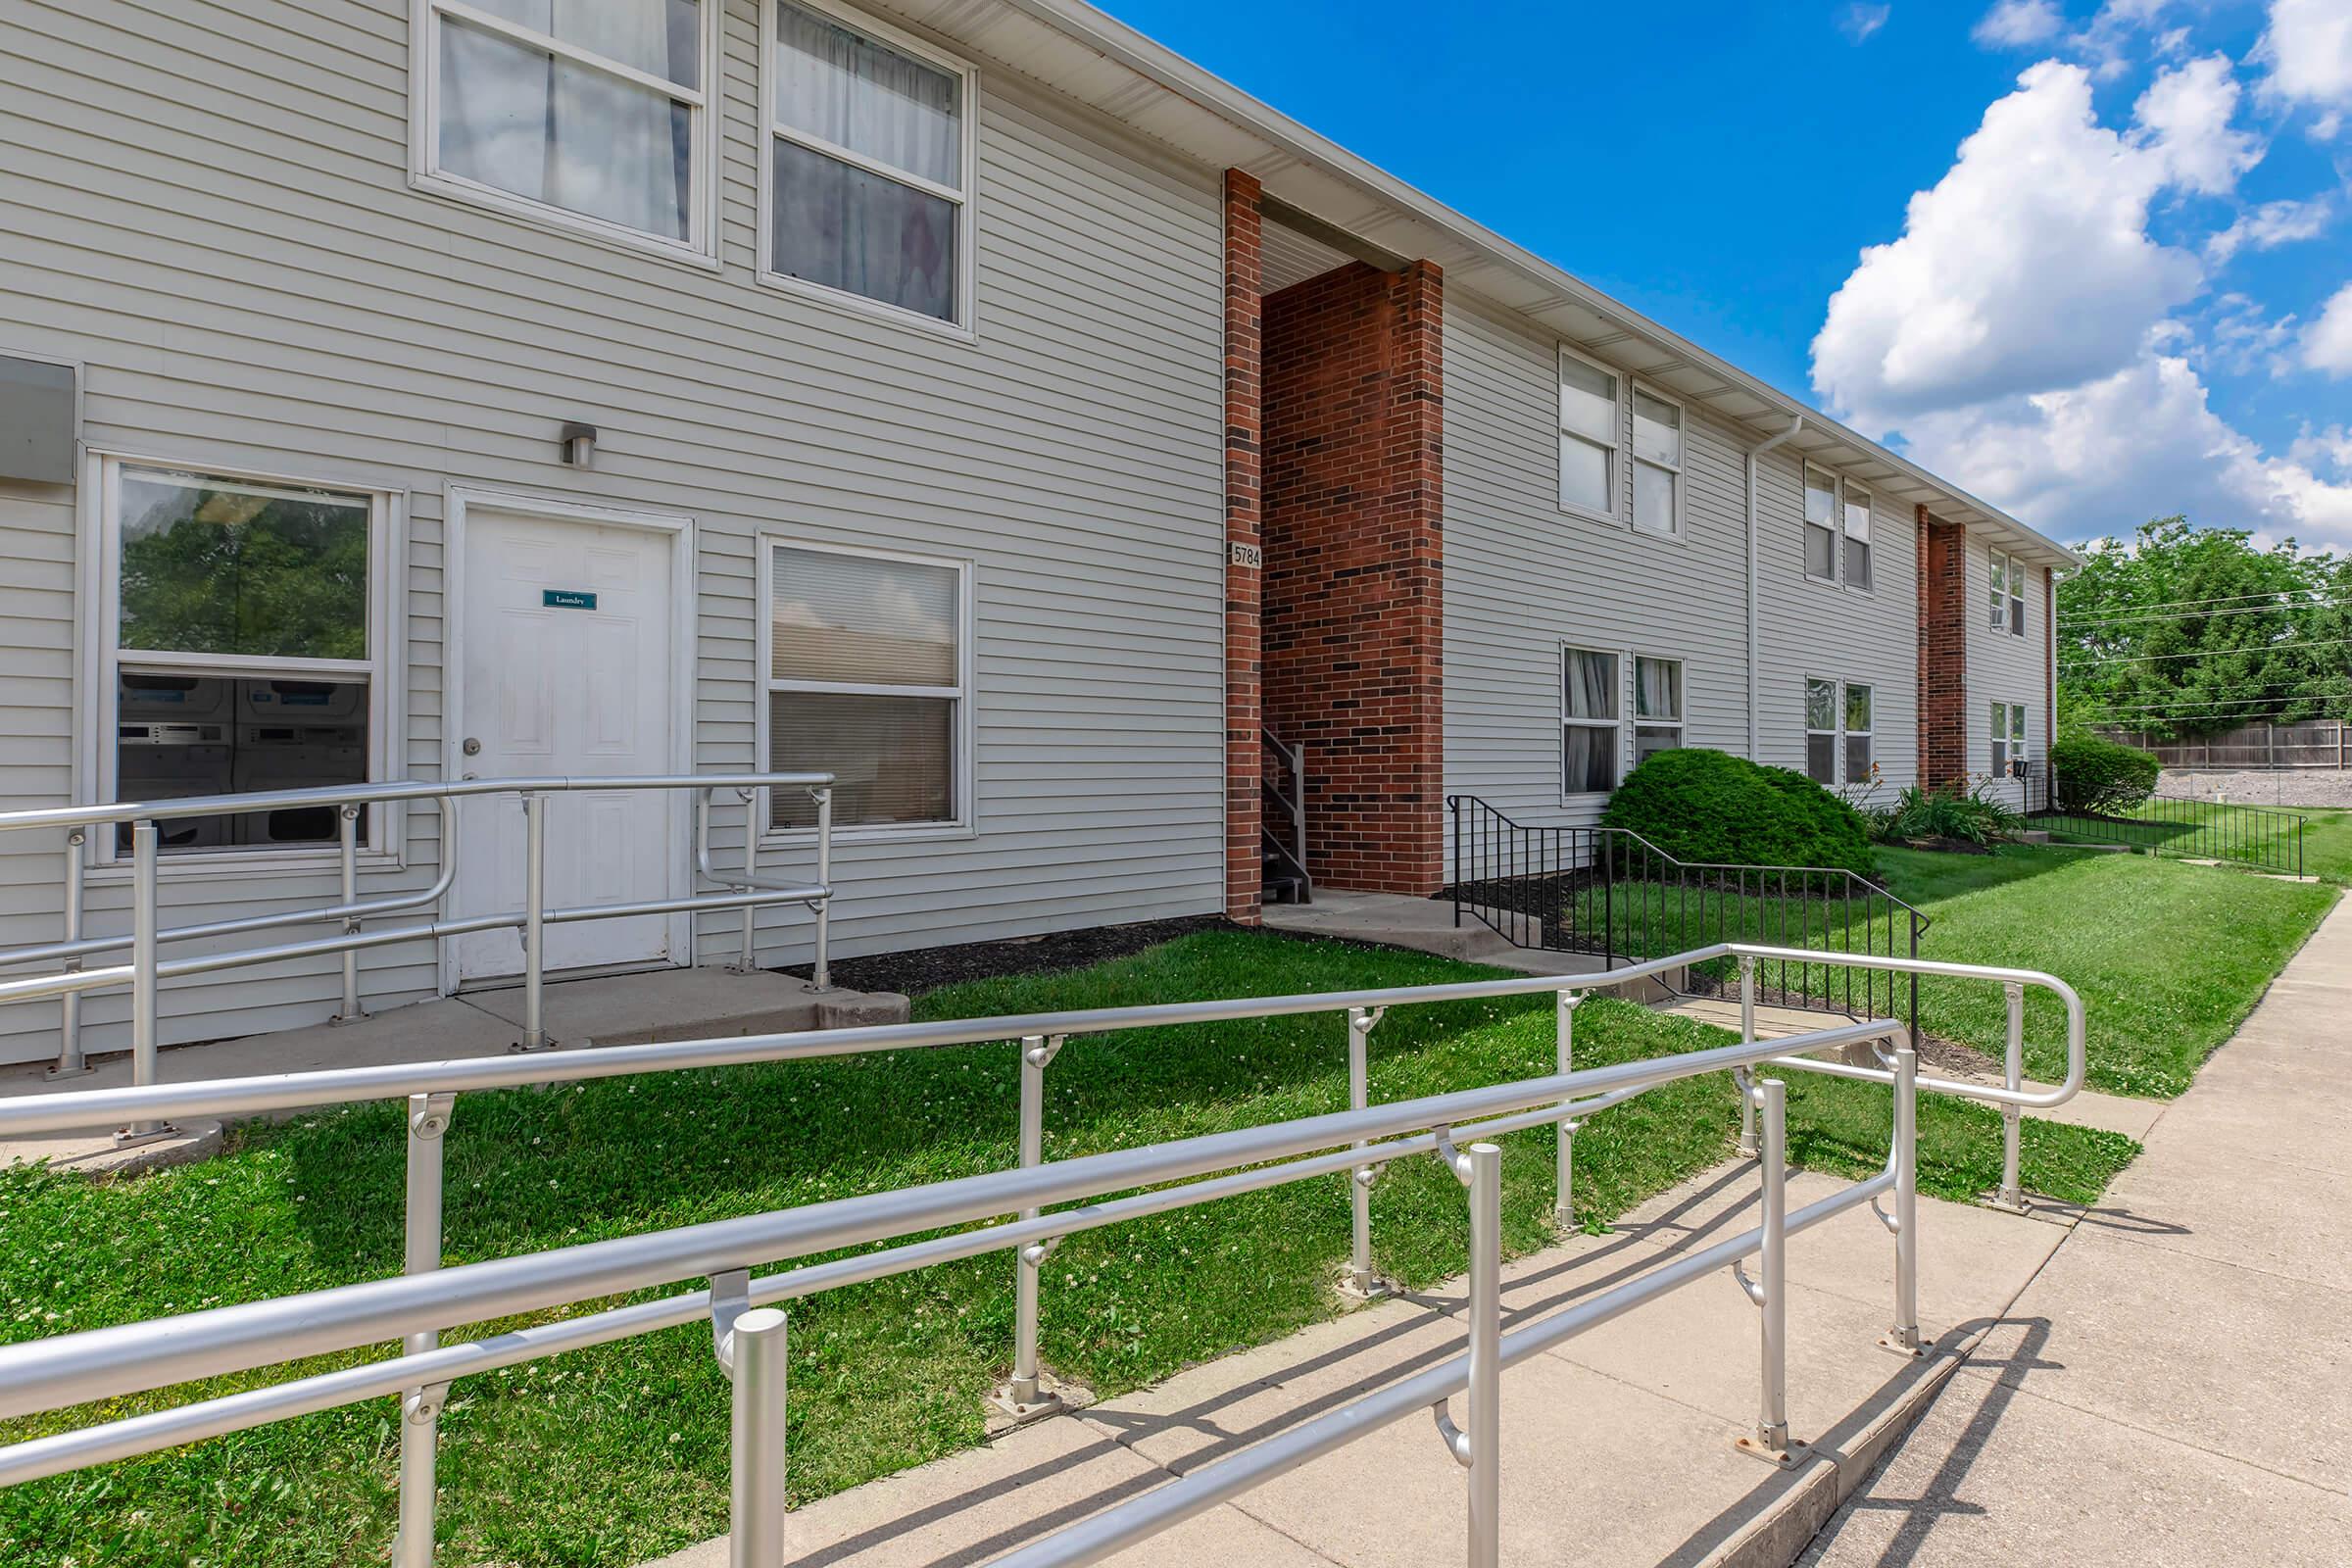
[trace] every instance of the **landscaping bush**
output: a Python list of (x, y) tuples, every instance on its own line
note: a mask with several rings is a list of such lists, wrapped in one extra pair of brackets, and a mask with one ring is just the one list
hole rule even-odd
[(1930, 790), (1915, 785), (1903, 788), (1892, 810), (1873, 820), (1873, 828), (1882, 839), (1893, 842), (1933, 844), (1942, 840), (1984, 846), (2011, 835), (2023, 825), (2023, 818), (1984, 793), (1982, 785), (1975, 793), (1959, 789)]
[(1873, 863), (1865, 821), (1858, 811), (1802, 774), (1710, 750), (1685, 749), (1656, 753), (1630, 773), (1609, 801), (1601, 823), (1637, 833), (1660, 850), (1684, 861), (1843, 868), (1868, 875)]
[(2081, 735), (2060, 739), (2050, 750), (2049, 760), (2057, 781), (2057, 805), (2064, 810), (2097, 814), (2121, 814), (2138, 806), (2154, 792), (2162, 770), (2159, 760), (2148, 752), (2094, 736)]

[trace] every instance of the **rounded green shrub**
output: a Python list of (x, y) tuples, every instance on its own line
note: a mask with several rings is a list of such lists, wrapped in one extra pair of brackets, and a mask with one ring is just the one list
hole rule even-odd
[(2050, 750), (2049, 764), (2056, 778), (2057, 804), (2064, 810), (2099, 814), (2123, 813), (2139, 805), (2155, 792), (2161, 771), (2160, 760), (2148, 752), (2094, 736), (2079, 735), (2061, 739)]
[(1602, 816), (1603, 826), (1628, 829), (1681, 861), (1847, 869), (1869, 875), (1873, 862), (1866, 822), (1859, 812), (1806, 776), (1788, 769), (1758, 764), (1720, 751), (1685, 749), (1655, 753), (1630, 773), (1612, 797)]

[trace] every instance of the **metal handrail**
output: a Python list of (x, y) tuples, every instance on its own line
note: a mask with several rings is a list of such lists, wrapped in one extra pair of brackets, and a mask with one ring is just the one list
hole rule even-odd
[[(52, 1077), (87, 1071), (80, 1040), (80, 999), (86, 992), (125, 985), (132, 991), (131, 1047), (134, 1084), (154, 1083), (159, 982), (253, 964), (338, 955), (342, 969), (341, 1022), (361, 1017), (357, 956), (362, 950), (497, 929), (520, 929), (524, 957), (525, 1015), (521, 1048), (530, 1052), (551, 1044), (543, 1026), (544, 926), (728, 907), (744, 911), (743, 965), (753, 964), (754, 924), (758, 907), (803, 903), (814, 913), (813, 990), (828, 986), (827, 930), (830, 898), (831, 774), (813, 771), (694, 775), (563, 776), (386, 782), (0, 812), (0, 832), (65, 829), (65, 940), (0, 951), (0, 967), (62, 960), (57, 972), (0, 981), (0, 1005), (56, 997), (60, 1003), (60, 1053)], [(158, 910), (159, 821), (306, 807), (335, 808), (341, 899), (333, 904), (187, 926), (162, 927)], [(553, 793), (696, 789), (696, 871), (723, 891), (672, 899), (550, 908), (544, 903), (545, 799)], [(525, 907), (367, 931), (365, 922), (385, 914), (440, 905), (456, 881), (460, 800), (508, 794), (520, 796), (527, 820)], [(363, 901), (358, 896), (358, 819), (368, 805), (432, 801), (439, 813), (441, 869), (426, 889)], [(777, 787), (806, 787), (817, 803), (816, 878), (810, 885), (782, 882), (757, 872), (758, 830), (747, 814), (759, 792)], [(95, 829), (127, 824), (131, 829), (132, 930), (120, 935), (85, 937), (84, 854)], [(158, 956), (160, 945), (322, 921), (342, 924), (339, 936), (166, 960)], [(745, 866), (738, 872), (714, 867), (710, 854), (710, 807), (721, 790), (746, 802)], [(136, 1120), (118, 1132), (126, 1145), (167, 1135), (169, 1126)], [(129, 948), (129, 961), (86, 968), (85, 957)]]
[[(1775, 1083), (1751, 1084), (1748, 1070), (1774, 1064), (1889, 1083), (1897, 1103), (1886, 1170), (1829, 1199), (1785, 1215), (1770, 1180), (1763, 1227), (1504, 1338), (1494, 1267), (1475, 1268), (1473, 1356), (1379, 1394), (1238, 1462), (1283, 1469), (1467, 1385), (1473, 1400), (1466, 1451), (1487, 1524), (1474, 1540), (1493, 1541), (1493, 1414), (1500, 1368), (1709, 1270), (1763, 1253), (1764, 1400), (1752, 1446), (1786, 1448), (1785, 1339), (1771, 1328), (1785, 1305), (1785, 1236), (1891, 1191), (1897, 1203), (1895, 1348), (1916, 1353), (1916, 1093), (1926, 1087), (2014, 1106), (2054, 1104), (2075, 1093), (2083, 1075), (2083, 1005), (2069, 986), (2039, 971), (1831, 954), (1827, 960), (2051, 989), (2068, 1010), (2067, 1082), (2042, 1093), (1920, 1078), (1907, 1047), (1883, 1071), (1810, 1059), (1809, 1053), (1904, 1037), (1900, 1022), (1870, 1019), (1766, 1043), (1753, 1036), (1752, 964), (1800, 951), (1726, 943), (1602, 975), (1516, 977), (1443, 985), (1151, 1005), (578, 1051), (524, 1062), (490, 1058), (0, 1100), (0, 1136), (103, 1123), (118, 1114), (249, 1113), (334, 1102), (409, 1097), (409, 1271), (400, 1277), (0, 1348), (0, 1416), (18, 1415), (402, 1338), (402, 1356), (0, 1447), (0, 1484), (13, 1484), (396, 1392), (403, 1394), (400, 1564), (430, 1563), (436, 1417), (452, 1378), (711, 1316), (736, 1393), (735, 1562), (776, 1537), (781, 1401), (781, 1317), (754, 1317), (763, 1305), (957, 1258), (1010, 1250), (1028, 1272), (1061, 1236), (1285, 1183), (1345, 1173), (1360, 1204), (1369, 1171), (1401, 1157), (1452, 1151), (1454, 1140), (1558, 1124), (1562, 1176), (1577, 1122), (1672, 1080), (1731, 1068), (1761, 1114), (1767, 1172), (1785, 1161), (1785, 1124)], [(458, 1091), (885, 1050), (941, 1047), (1018, 1038), (1023, 1064), (1023, 1160), (1010, 1170), (440, 1270), (442, 1139)], [(1072, 1035), (1337, 1010), (1348, 1013), (1352, 1108), (1323, 1116), (1046, 1163), (1028, 1130), (1041, 1113), (1045, 1067)], [(1357, 1052), (1388, 1006), (1545, 994), (1557, 997), (1558, 1073), (1382, 1106), (1366, 1104)], [(1579, 1070), (1571, 1065), (1573, 1010), (1586, 992), (1618, 988), (1673, 966), (1730, 956), (1751, 974), (1739, 1044)], [(1038, 1562), (1088, 1562), (1187, 1513), (1199, 1488), (1245, 1487), (1257, 1468), (1218, 1468), (1078, 1528), (1125, 1534), (1063, 1536), (1030, 1548)], [(710, 1288), (441, 1348), (437, 1329), (699, 1278)], [(1016, 1214), (1010, 1221), (750, 1279), (753, 1265)], [(1473, 1182), (1473, 1214), (1492, 1214), (1496, 1164), (1474, 1157), (1456, 1167)], [(1015, 1369), (1035, 1365), (1034, 1315), (1016, 1325)], [(1495, 1258), (1495, 1226), (1473, 1223), (1479, 1257)]]
[(1292, 867), (1299, 883), (1301, 903), (1312, 903), (1312, 878), (1308, 868), (1306, 799), (1305, 744), (1287, 745), (1270, 727), (1261, 726), (1261, 744), (1279, 759), (1289, 782), (1288, 792), (1260, 777), (1261, 790), (1272, 794), (1288, 818), (1291, 834), (1289, 841), (1261, 822), (1261, 842)]

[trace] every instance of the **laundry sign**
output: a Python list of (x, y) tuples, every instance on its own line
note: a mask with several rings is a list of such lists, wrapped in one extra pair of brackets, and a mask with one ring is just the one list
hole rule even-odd
[(592, 591), (562, 589), (544, 589), (542, 597), (543, 608), (593, 610), (597, 609), (598, 595)]

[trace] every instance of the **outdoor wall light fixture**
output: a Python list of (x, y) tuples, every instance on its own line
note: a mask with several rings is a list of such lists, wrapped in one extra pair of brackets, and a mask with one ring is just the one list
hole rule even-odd
[(562, 429), (560, 438), (567, 465), (585, 468), (591, 466), (598, 434), (595, 426), (579, 422), (566, 422)]

